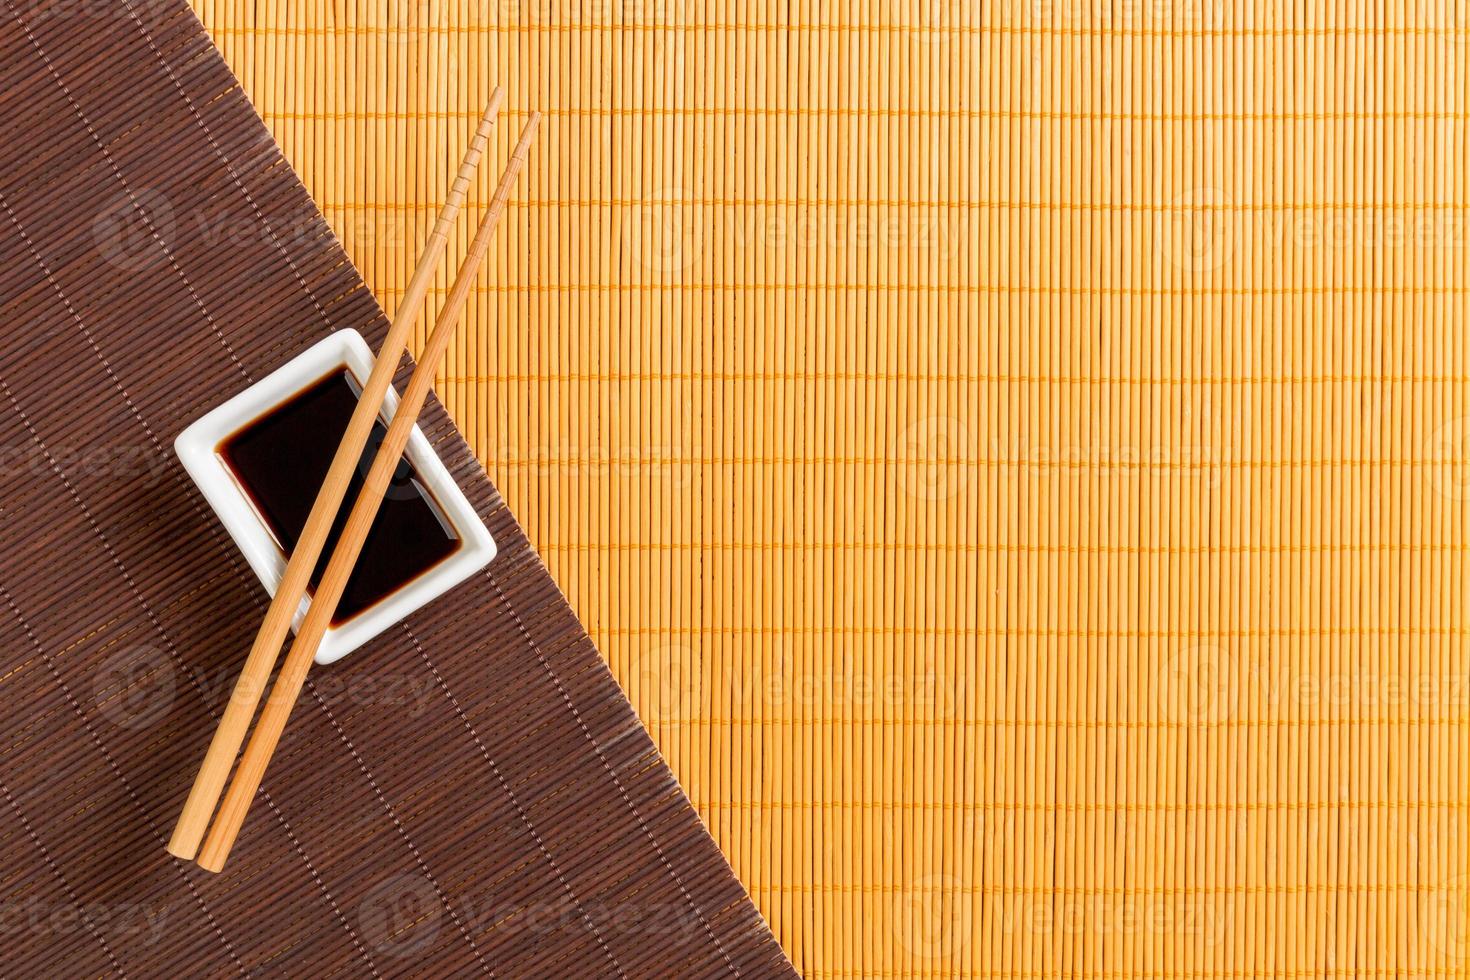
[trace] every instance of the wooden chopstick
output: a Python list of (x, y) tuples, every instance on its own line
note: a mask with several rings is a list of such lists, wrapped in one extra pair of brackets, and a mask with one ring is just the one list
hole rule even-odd
[(239, 832), (336, 608), (435, 378), (436, 372), (456, 329), (476, 275), (492, 239), (512, 187), (523, 166), (541, 116), (533, 113), (521, 134), (396, 411), (310, 605), (304, 624), (291, 646), (199, 856), (199, 866), (214, 873), (221, 870)]
[(167, 848), (173, 855), (188, 860), (194, 857), (301, 602), (358, 465), (385, 396), (405, 352), (423, 300), (433, 280), (453, 224), (463, 204), (503, 101), (503, 90), (498, 86), (491, 96), (450, 189), (449, 194), (424, 247), (335, 456), (227, 704)]

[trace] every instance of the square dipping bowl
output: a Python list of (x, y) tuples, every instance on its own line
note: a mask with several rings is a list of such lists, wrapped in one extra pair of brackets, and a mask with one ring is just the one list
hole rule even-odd
[[(375, 358), (362, 336), (355, 330), (343, 330), (330, 335), (189, 426), (175, 439), (174, 448), (184, 467), (268, 592), (274, 597), (286, 568), (286, 556), (269, 524), (221, 452), (224, 444), (233, 436), (267, 416), (319, 382), (345, 369), (361, 389), (371, 372)], [(327, 632), (314, 659), (325, 666), (340, 659), (484, 569), (498, 552), (493, 538), (418, 426), (414, 427), (405, 455), (460, 543), (451, 554), (383, 598), (333, 626)], [(398, 393), (390, 386), (380, 410), (380, 420), (386, 425), (397, 409)], [(299, 630), (312, 600), (308, 593), (295, 614), (292, 630)], [(343, 503), (343, 509), (352, 507), (351, 495)]]

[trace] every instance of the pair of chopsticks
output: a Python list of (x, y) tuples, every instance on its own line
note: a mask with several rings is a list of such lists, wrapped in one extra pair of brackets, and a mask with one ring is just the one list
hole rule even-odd
[(429, 288), (504, 99), (499, 86), (492, 95), (417, 264), (309, 517), (235, 686), (167, 848), (169, 852), (209, 870), (218, 873), (226, 861), (360, 553), (426, 399), (516, 179), (523, 166), (541, 117), (534, 111), (522, 131), (417, 364), (314, 595), (301, 628), (291, 646), (212, 826), (210, 819), (318, 561), (410, 337), (421, 303)]

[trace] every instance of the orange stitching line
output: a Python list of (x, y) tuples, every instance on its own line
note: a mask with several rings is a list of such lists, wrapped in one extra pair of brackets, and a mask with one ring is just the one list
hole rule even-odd
[[(1399, 893), (1416, 894), (1443, 893), (1447, 895), (1470, 894), (1470, 887), (1462, 880), (1454, 883), (1459, 887), (1446, 891), (1443, 883), (1398, 883), (1384, 882), (1195, 886), (1079, 886), (968, 884), (942, 880), (937, 882), (900, 884), (859, 884), (816, 882), (771, 882), (749, 886), (753, 891), (801, 894), (908, 894), (921, 893), (1056, 897), (1110, 896), (1127, 897), (1272, 895), (1291, 896), (1310, 894), (1388, 894)], [(1190, 970), (1185, 976), (1197, 976)]]
[(1348, 727), (1423, 727), (1456, 726), (1470, 723), (1470, 715), (1415, 718), (1368, 718), (1230, 719), (1174, 722), (1168, 721), (1048, 720), (926, 718), (876, 718), (829, 716), (806, 718), (744, 717), (662, 719), (656, 717), (643, 719), (651, 726), (668, 728), (689, 727), (816, 727), (839, 726), (999, 728), (1046, 730), (1129, 730), (1140, 731), (1181, 730), (1205, 733), (1218, 729), (1321, 728)]
[(1028, 628), (879, 627), (875, 626), (707, 626), (610, 627), (589, 629), (590, 634), (607, 637), (736, 635), (869, 636), (920, 636), (1083, 639), (1232, 639), (1394, 637), (1455, 637), (1470, 636), (1470, 627), (1385, 627), (1285, 628), (1204, 630), (1163, 630)]
[(1237, 386), (1399, 383), (1458, 384), (1470, 383), (1470, 375), (1357, 375), (1146, 377), (972, 374), (874, 373), (840, 372), (671, 372), (629, 372), (541, 374), (535, 373), (440, 377), (439, 383), (481, 384), (486, 383), (545, 383), (728, 382), (814, 383), (824, 382), (1017, 384), (1164, 386)]
[[(967, 210), (1018, 210), (1143, 213), (1324, 211), (1391, 211), (1470, 210), (1470, 202), (1421, 201), (1417, 202), (1269, 202), (1257, 203), (1201, 202), (1177, 203), (978, 200), (947, 199), (939, 200), (891, 198), (782, 198), (768, 199), (716, 198), (602, 198), (542, 198), (507, 202), (511, 208), (600, 207), (649, 208), (654, 207), (774, 207), (819, 208), (856, 207)], [(421, 212), (431, 215), (438, 210), (438, 204), (395, 201), (345, 201), (321, 204), (322, 210)], [(470, 210), (483, 210), (490, 203), (470, 201), (464, 206)]]
[(1470, 551), (1470, 544), (1436, 543), (1399, 543), (1247, 545), (1141, 546), (1010, 544), (1006, 543), (824, 542), (660, 542), (651, 541), (592, 543), (575, 542), (536, 544), (537, 551), (544, 553), (570, 552), (575, 553), (687, 551), (702, 553), (717, 551), (746, 551), (760, 553), (775, 551), (828, 552), (832, 551), (931, 552), (1048, 554), (1092, 554), (1126, 556), (1324, 554), (1340, 554), (1386, 552), (1429, 553), (1457, 553)]
[[(1463, 980), (1464, 972), (1461, 968), (1416, 967), (1408, 973), (1402, 968), (1376, 968), (1356, 963), (1348, 969), (1327, 965), (1313, 969), (1284, 970), (1280, 969), (1240, 971), (1222, 970), (1202, 970), (1192, 967), (1186, 970), (1148, 971), (1143, 970), (1078, 972), (1092, 980), (1178, 980), (1182, 975), (1197, 980), (1259, 980), (1264, 976), (1284, 980), (1335, 980), (1340, 977), (1364, 978), (1371, 977), (1401, 978), (1407, 976), (1418, 978), (1448, 977)], [(853, 978), (861, 980), (950, 980), (956, 975), (950, 971), (931, 970), (831, 969), (808, 967), (803, 965), (803, 975), (811, 980), (822, 978)], [(969, 980), (1053, 980), (1061, 974), (1055, 969), (1044, 971), (993, 970), (975, 971), (966, 968), (962, 975)]]
[(321, 25), (290, 27), (214, 24), (207, 27), (211, 36), (316, 37), (397, 35), (458, 36), (481, 34), (652, 33), (830, 33), (1040, 37), (1202, 39), (1361, 37), (1453, 38), (1467, 36), (1465, 28), (1410, 25), (1388, 26), (1351, 25), (1286, 28), (1177, 28), (1077, 27), (1038, 25), (978, 25), (767, 23), (716, 22), (689, 24), (667, 23), (616, 23), (602, 21), (578, 23), (488, 24)]
[(702, 810), (772, 810), (801, 812), (825, 809), (840, 809), (892, 811), (966, 811), (1029, 812), (1047, 815), (1059, 813), (1109, 813), (1123, 812), (1176, 813), (1189, 814), (1199, 812), (1306, 812), (1352, 810), (1389, 810), (1445, 809), (1452, 810), (1470, 809), (1470, 800), (1412, 801), (1268, 801), (1167, 803), (1086, 802), (1082, 803), (1052, 802), (1027, 803), (936, 801), (846, 801), (813, 799), (801, 801), (735, 801), (707, 800), (695, 803), (696, 808)]
[[(632, 468), (654, 465), (699, 466), (764, 465), (768, 466), (805, 465), (835, 466), (840, 465), (914, 467), (980, 467), (1006, 469), (1070, 470), (1093, 472), (1105, 472), (1121, 470), (1147, 472), (1184, 472), (1257, 469), (1276, 470), (1364, 467), (1440, 467), (1458, 465), (1455, 459), (1330, 458), (1293, 460), (1232, 460), (1185, 462), (1156, 462), (1122, 459), (1099, 462), (1054, 459), (939, 457), (871, 457), (849, 456), (813, 457), (717, 457), (649, 455), (620, 457), (616, 453), (601, 457), (553, 456), (543, 459), (493, 459), (486, 461), (488, 468), (505, 470), (580, 467), (591, 469), (615, 467)], [(1148, 455), (1149, 449), (1133, 451), (1131, 455)]]
[[(1015, 296), (1021, 295), (1098, 297), (1103, 296), (1154, 297), (1229, 296), (1257, 298), (1291, 296), (1342, 295), (1388, 296), (1470, 295), (1470, 286), (1361, 286), (1345, 285), (1278, 287), (1203, 287), (1193, 288), (1090, 286), (1066, 286), (977, 284), (844, 282), (840, 283), (702, 283), (666, 282), (658, 283), (636, 283), (490, 284), (473, 288), (478, 294), (643, 293), (779, 292), (904, 293)], [(377, 295), (397, 296), (404, 292), (402, 287), (384, 285), (373, 288)], [(431, 287), (429, 294), (446, 294), (449, 287)]]
[[(115, 616), (102, 624), (94, 627), (55, 652), (54, 657), (59, 660), (78, 647), (124, 620), (137, 614), (135, 610)], [(157, 609), (158, 613), (166, 613), (192, 598), (201, 592), (218, 585), (225, 579), (232, 577), (233, 573), (216, 575), (208, 578), (194, 588), (177, 596)], [(148, 623), (136, 623), (99, 649), (105, 651), (130, 635), (138, 629), (147, 627)], [(8, 672), (4, 677), (0, 677), (0, 684), (10, 677)]]
[[(1055, 110), (965, 109), (936, 109), (881, 107), (715, 107), (620, 106), (597, 108), (564, 107), (540, 109), (544, 116), (569, 119), (778, 117), (815, 118), (979, 120), (1032, 120), (1066, 122), (1201, 122), (1470, 121), (1470, 113), (1433, 110), (1246, 112), (1167, 113), (1081, 112)], [(336, 112), (262, 109), (260, 114), (268, 120), (320, 122), (430, 122), (472, 120), (479, 118), (480, 110), (449, 110)], [(505, 108), (501, 116), (529, 117), (531, 109)]]

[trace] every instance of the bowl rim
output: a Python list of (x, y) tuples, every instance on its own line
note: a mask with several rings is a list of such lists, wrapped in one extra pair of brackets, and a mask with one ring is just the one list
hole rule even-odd
[[(174, 449), (188, 474), (270, 595), (275, 594), (285, 570), (286, 559), (256, 508), (217, 450), (223, 441), (337, 369), (345, 368), (361, 386), (367, 379), (375, 362), (370, 347), (357, 329), (336, 330), (189, 425), (174, 441)], [(341, 659), (484, 569), (499, 551), (489, 531), (418, 425), (413, 427), (406, 453), (462, 543), (452, 555), (378, 602), (326, 632), (314, 661), (323, 666)], [(379, 415), (385, 422), (391, 420), (398, 407), (398, 392), (390, 384)], [(300, 628), (312, 598), (307, 595), (297, 609), (292, 624), (293, 632)]]

